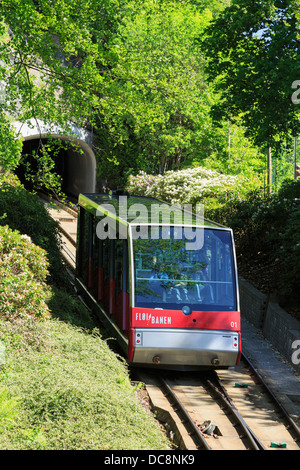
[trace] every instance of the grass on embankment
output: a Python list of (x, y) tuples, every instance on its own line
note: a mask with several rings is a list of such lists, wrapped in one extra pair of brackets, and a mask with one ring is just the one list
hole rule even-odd
[(142, 407), (130, 383), (128, 371), (123, 361), (110, 350), (105, 340), (94, 330), (95, 326), (87, 310), (74, 294), (66, 280), (59, 250), (58, 228), (37, 196), (26, 191), (14, 177), (0, 173), (0, 450), (43, 449), (47, 450), (104, 449), (110, 450), (131, 449), (166, 450), (168, 443), (157, 422)]
[(0, 449), (50, 449), (54, 450), (89, 449), (103, 450), (134, 449), (166, 449), (168, 444), (156, 421), (143, 409), (130, 383), (127, 368), (110, 349), (105, 341), (96, 333), (89, 332), (56, 319), (37, 322), (31, 320), (21, 321), (13, 324), (6, 321), (0, 323), (1, 340), (5, 342), (5, 364), (0, 367)]

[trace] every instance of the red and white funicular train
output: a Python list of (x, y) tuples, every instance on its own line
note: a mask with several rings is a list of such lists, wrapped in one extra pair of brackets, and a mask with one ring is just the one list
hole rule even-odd
[(80, 194), (79, 199), (76, 274), (77, 286), (91, 306), (100, 314), (103, 322), (118, 340), (130, 363), (142, 366), (154, 366), (160, 368), (217, 368), (234, 366), (239, 362), (241, 351), (240, 319), (237, 274), (233, 236), (231, 229), (200, 218), (185, 209), (174, 207), (152, 198), (131, 196), (116, 192), (111, 195), (105, 194)]

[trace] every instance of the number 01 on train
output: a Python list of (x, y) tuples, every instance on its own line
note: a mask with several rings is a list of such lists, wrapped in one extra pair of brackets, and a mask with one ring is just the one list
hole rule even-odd
[(236, 262), (232, 230), (197, 216), (153, 198), (139, 197), (115, 192), (111, 194), (80, 194), (79, 201), (76, 265), (76, 285), (88, 304), (100, 317), (105, 326), (118, 341), (130, 364), (135, 365), (171, 369), (227, 368), (238, 364), (241, 354), (241, 332)]

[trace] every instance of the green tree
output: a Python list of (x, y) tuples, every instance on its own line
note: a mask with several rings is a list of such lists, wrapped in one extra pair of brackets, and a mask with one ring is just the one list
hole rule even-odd
[[(22, 143), (8, 122), (17, 121), (25, 122), (34, 118), (38, 124), (39, 119), (50, 125), (59, 124), (68, 129), (68, 121), (72, 119), (81, 123), (86, 117), (92, 100), (83, 98), (91, 86), (96, 89), (102, 79), (98, 71), (98, 64), (101, 54), (92, 40), (91, 35), (87, 28), (87, 11), (82, 4), (83, 11), (79, 17), (75, 7), (79, 7), (79, 2), (68, 0), (56, 1), (34, 0), (2, 0), (0, 4), (0, 85), (2, 83), (0, 109), (0, 165), (5, 169), (15, 169), (21, 157)], [(50, 157), (45, 166), (46, 173), (53, 164)], [(50, 181), (49, 171), (46, 180)], [(92, 3), (88, 1), (86, 7)]]
[[(261, 162), (255, 162), (256, 147), (244, 136), (242, 127), (236, 125), (229, 143), (229, 132), (227, 120), (221, 122), (219, 127), (213, 124), (210, 114), (211, 107), (219, 102), (219, 95), (209, 82), (205, 70), (207, 60), (200, 41), (208, 25), (229, 2), (184, 1), (178, 2), (164, 0), (159, 2), (136, 2), (137, 8), (134, 14), (125, 15), (116, 34), (109, 43), (111, 75), (107, 95), (103, 100), (103, 109), (99, 115), (98, 142), (101, 177), (109, 176), (110, 182), (120, 181), (120, 175), (126, 176), (129, 172), (137, 173), (141, 168), (148, 173), (163, 172), (170, 169), (201, 165), (211, 166), (225, 173), (236, 173), (244, 170), (248, 173), (261, 167)], [(248, 156), (252, 162), (247, 163)]]
[(243, 122), (247, 129), (247, 134), (253, 138), (255, 143), (259, 145), (272, 146), (279, 146), (281, 142), (298, 133), (300, 129), (300, 116), (299, 109), (291, 102), (292, 84), (300, 75), (299, 44), (299, 27), (295, 14), (295, 2), (290, 2), (283, 0), (268, 0), (264, 2), (258, 2), (250, 0), (233, 0), (231, 6), (225, 9), (216, 20), (212, 22), (208, 29), (204, 44), (207, 56), (209, 60), (208, 72), (211, 79), (215, 81), (217, 90), (221, 93), (222, 100), (214, 106), (214, 117), (219, 120), (225, 117), (232, 120), (236, 117), (242, 117)]
[(21, 155), (22, 146), (22, 142), (20, 138), (16, 138), (14, 129), (12, 127), (5, 113), (0, 112), (0, 169), (3, 171), (16, 168), (19, 162)]
[[(199, 161), (198, 164), (219, 172), (224, 174), (241, 175), (249, 178), (254, 177), (259, 177), (262, 185), (263, 178), (265, 167), (265, 157), (264, 153), (260, 151), (259, 147), (254, 145), (250, 138), (245, 137), (245, 130), (239, 121), (235, 123), (227, 121), (213, 127), (213, 133), (216, 145), (211, 150), (210, 154), (203, 162)], [(198, 161), (194, 158), (193, 165)]]
[(150, 1), (137, 11), (135, 15), (125, 16), (117, 34), (110, 44), (111, 63), (114, 79), (110, 81), (107, 97), (103, 99), (100, 134), (105, 129), (109, 129), (112, 145), (108, 153), (103, 152), (103, 159), (117, 163), (122, 167), (143, 168), (151, 172), (163, 171), (167, 169), (179, 167), (185, 160), (194, 155), (205, 155), (208, 137), (211, 132), (211, 122), (209, 118), (209, 111), (214, 99), (205, 77), (204, 71), (205, 59), (195, 38), (202, 34), (212, 17), (211, 13), (207, 8), (200, 12), (188, 2), (159, 2)]
[[(199, 37), (203, 37), (205, 29), (230, 1), (186, 0), (177, 1), (171, 0), (88, 0), (84, 2), (77, 0), (12, 0), (3, 0), (0, 4), (0, 83), (5, 82), (6, 101), (1, 104), (1, 111), (13, 119), (24, 122), (32, 118), (67, 128), (70, 121), (80, 125), (92, 126), (97, 136), (99, 176), (117, 181), (131, 171), (145, 170), (151, 173), (201, 162), (211, 156), (228, 172), (240, 171), (240, 166), (229, 164), (232, 159), (219, 157), (230, 156), (226, 145), (228, 132), (226, 121), (218, 131), (214, 126), (210, 114), (211, 107), (219, 102), (219, 96), (208, 81), (205, 71), (206, 59)], [(51, 154), (43, 147), (43, 168), (52, 168), (53, 164), (44, 160)], [(3, 126), (3, 136), (10, 135)], [(231, 157), (235, 147), (231, 144)]]
[[(21, 156), (21, 147), (15, 138), (13, 130), (8, 127), (6, 116), (12, 121), (17, 120), (24, 123), (34, 118), (38, 127), (38, 120), (42, 120), (50, 129), (52, 125), (59, 125), (71, 133), (70, 122), (84, 126), (93, 124), (94, 111), (100, 107), (100, 98), (105, 87), (104, 73), (107, 69), (106, 56), (107, 42), (115, 27), (122, 3), (117, 0), (88, 0), (84, 2), (76, 0), (2, 0), (0, 4), (0, 74), (1, 96), (0, 111), (1, 115), (0, 126), (0, 166), (14, 168)], [(52, 152), (48, 152), (41, 139), (44, 172), (43, 179), (49, 182), (53, 178), (48, 170), (53, 169)], [(42, 158), (40, 153), (37, 158)]]
[(48, 123), (53, 123), (65, 125), (69, 119), (83, 123), (89, 115), (92, 106), (97, 106), (97, 96), (95, 92), (100, 89), (103, 79), (99, 69), (103, 63), (103, 52), (98, 42), (93, 41), (93, 33), (92, 24), (98, 11), (94, 0), (83, 2), (76, 0), (25, 0), (21, 2), (17, 0), (3, 0), (0, 4), (1, 36), (0, 47), (1, 60), (0, 71), (0, 80), (6, 84), (5, 91), (7, 99), (1, 108), (10, 115), (22, 121), (33, 118), (41, 119)]

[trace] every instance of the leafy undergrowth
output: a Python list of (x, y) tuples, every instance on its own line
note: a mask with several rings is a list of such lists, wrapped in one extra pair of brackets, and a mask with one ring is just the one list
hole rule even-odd
[[(130, 382), (126, 366), (109, 348), (107, 344), (96, 331), (92, 333), (58, 320), (51, 319), (38, 322), (27, 319), (12, 323), (4, 321), (0, 324), (1, 338), (5, 345), (5, 364), (0, 367), (0, 449), (26, 449), (73, 450), (92, 449), (96, 450), (145, 449), (166, 449), (168, 445), (167, 441), (158, 424), (142, 407)], [(1, 396), (5, 393), (4, 400), (8, 413), (1, 413)], [(12, 417), (8, 419), (9, 412)]]
[(39, 247), (35, 245), (27, 235), (22, 235), (17, 231), (13, 231), (8, 226), (0, 227), (0, 318), (5, 318), (11, 321), (21, 318), (31, 317), (38, 318), (49, 316), (49, 311), (46, 302), (48, 289), (45, 282), (48, 271), (48, 262), (46, 256), (46, 252)]
[(220, 211), (212, 213), (212, 217), (224, 223), (232, 228), (234, 232), (238, 258), (239, 274), (260, 290), (270, 295), (278, 301), (282, 307), (298, 320), (300, 320), (300, 293), (299, 289), (300, 269), (300, 180), (294, 181), (287, 180), (276, 194), (266, 197), (255, 193), (243, 201), (237, 201), (229, 206), (224, 206)]
[(142, 407), (129, 380), (129, 374), (124, 361), (111, 351), (107, 343), (100, 334), (86, 308), (77, 298), (66, 281), (59, 251), (57, 227), (36, 195), (26, 192), (19, 182), (2, 175), (0, 179), (0, 450), (64, 450), (121, 450), (142, 449), (159, 450), (168, 448), (168, 442), (157, 421)]

